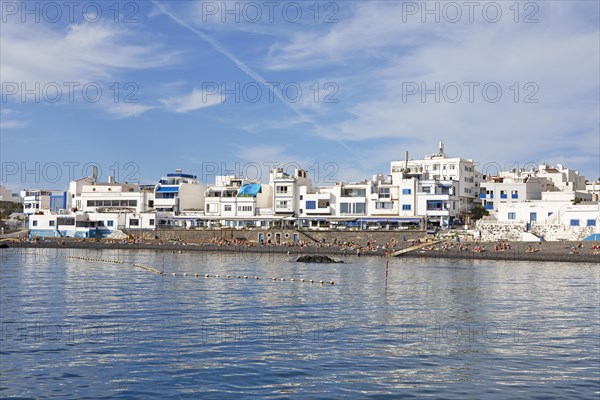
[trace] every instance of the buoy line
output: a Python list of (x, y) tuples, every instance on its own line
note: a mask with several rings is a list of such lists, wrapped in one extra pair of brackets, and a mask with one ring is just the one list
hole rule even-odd
[(122, 264), (126, 261), (118, 260), (103, 259), (97, 258), (89, 257), (71, 256), (67, 256), (67, 258), (75, 259), (79, 260), (95, 262), (104, 262), (109, 263)]
[[(125, 263), (123, 260), (112, 260), (86, 257), (72, 256), (68, 256), (68, 258), (95, 262), (101, 262), (121, 264)], [(159, 270), (150, 266), (137, 263), (133, 263), (132, 267), (141, 269), (160, 275), (165, 275), (164, 271)], [(312, 279), (308, 280), (304, 278), (297, 279), (295, 278), (286, 279), (285, 277), (278, 278), (273, 276), (270, 280), (275, 281), (285, 282), (284, 281), (305, 283), (304, 282), (314, 283), (318, 281)], [(204, 274), (204, 278), (222, 278), (231, 279), (233, 275), (227, 275), (222, 277), (218, 274), (212, 275), (208, 274)], [(182, 276), (186, 277), (193, 274), (188, 274), (187, 272), (181, 273), (172, 272), (171, 276)], [(248, 280), (252, 277), (245, 275), (235, 275), (235, 279)], [(318, 283), (323, 286), (326, 283), (330, 285), (334, 285), (334, 281), (327, 281), (319, 280)], [(200, 274), (194, 272), (193, 277), (200, 277)], [(259, 276), (254, 276), (252, 280), (260, 280)]]
[[(189, 276), (198, 278), (202, 276), (205, 278), (237, 279), (242, 280), (260, 280), (262, 279), (258, 276), (251, 277), (246, 275), (226, 275), (222, 276), (218, 274), (210, 275), (212, 274), (205, 274), (193, 273), (193, 274), (185, 272), (183, 273), (179, 273), (173, 272), (170, 276), (181, 276), (185, 277)], [(284, 277), (278, 278), (273, 276), (270, 280), (284, 282), (282, 281), (296, 282), (305, 283), (303, 282), (314, 283), (318, 283), (321, 285), (327, 284), (334, 285), (334, 280), (327, 281), (321, 280), (317, 281), (312, 279), (308, 280), (304, 278), (299, 279), (293, 278), (287, 279)], [(164, 273), (164, 272), (149, 266), (144, 265), (135, 263), (131, 266), (139, 268), (161, 275), (168, 275)]]

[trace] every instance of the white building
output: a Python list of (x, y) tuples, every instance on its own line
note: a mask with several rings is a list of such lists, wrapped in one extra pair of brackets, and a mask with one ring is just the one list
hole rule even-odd
[(161, 178), (159, 182), (155, 187), (154, 206), (159, 224), (168, 226), (173, 225), (175, 217), (187, 212), (198, 213), (204, 210), (204, 205), (205, 188), (197, 179), (195, 175), (182, 173), (182, 169), (177, 169), (175, 173), (168, 173), (166, 177)]
[(419, 182), (419, 189), (416, 195), (417, 208), (416, 213), (417, 216), (425, 216), (427, 224), (437, 225), (442, 227), (449, 226), (455, 218), (459, 216), (460, 212), (459, 210), (460, 198), (458, 194), (460, 185), (456, 180), (424, 180)]
[(529, 200), (541, 200), (542, 193), (553, 188), (552, 182), (547, 179), (534, 176), (525, 176), (515, 173), (505, 173), (501, 176), (493, 177), (488, 177), (488, 180), (481, 183), (480, 196), (482, 204), (487, 211), (497, 211), (501, 203), (506, 204), (518, 203)]
[(211, 226), (217, 223), (228, 227), (258, 226), (267, 227), (269, 217), (273, 215), (272, 204), (272, 186), (233, 176), (216, 176), (215, 185), (207, 187), (205, 194), (205, 206), (204, 217), (200, 218), (205, 226)]
[(270, 171), (269, 180), (269, 185), (273, 188), (272, 197), (273, 211), (276, 216), (288, 217), (290, 221), (299, 216), (300, 212), (300, 195), (301, 191), (307, 193), (312, 192), (312, 184), (305, 170), (296, 169), (293, 175), (288, 174), (281, 168), (274, 168)]
[[(107, 183), (96, 182), (94, 178), (83, 178), (70, 183), (68, 192), (63, 192), (63, 196), (56, 196), (61, 202), (61, 207), (52, 207), (52, 196), (49, 196), (49, 205), (44, 204), (42, 208), (29, 217), (29, 227), (33, 236), (100, 238), (113, 236), (118, 229), (155, 229), (155, 217), (153, 211), (154, 192), (153, 187), (145, 188), (136, 184), (125, 184), (112, 182), (111, 177)], [(37, 193), (32, 193), (33, 198)]]
[(21, 196), (23, 203), (23, 212), (27, 215), (31, 215), (44, 210), (53, 210), (55, 211), (67, 209), (67, 192), (63, 191), (49, 190), (29, 189), (21, 191)]
[(404, 171), (409, 171), (415, 174), (422, 174), (420, 179), (428, 180), (447, 181), (454, 181), (457, 183), (455, 196), (458, 196), (457, 213), (467, 213), (478, 200), (479, 192), (479, 183), (478, 179), (481, 175), (476, 171), (474, 162), (470, 159), (448, 157), (444, 151), (444, 144), (440, 141), (438, 152), (421, 160), (408, 160), (408, 154), (405, 161), (394, 161), (390, 164), (392, 173), (398, 173)]

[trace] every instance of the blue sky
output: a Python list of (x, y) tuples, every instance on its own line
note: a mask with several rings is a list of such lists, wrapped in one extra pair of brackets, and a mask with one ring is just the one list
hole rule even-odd
[(406, 148), (414, 159), (436, 151), (439, 139), (445, 141), (447, 154), (476, 160), (484, 171), (490, 164), (506, 168), (543, 163), (568, 165), (592, 179), (600, 177), (600, 61), (599, 2), (587, 1), (503, 2), (478, 2), (472, 10), (463, 3), (383, 1), (296, 2), (292, 3), (154, 1), (135, 2), (77, 2), (72, 10), (59, 1), (54, 8), (42, 2), (1, 1), (0, 70), (2, 84), (1, 137), (2, 184), (15, 190), (29, 187), (64, 188), (70, 176), (80, 178), (92, 162), (99, 166), (102, 180), (115, 170), (119, 179), (151, 183), (177, 167), (212, 182), (215, 173), (240, 172), (267, 180), (269, 165), (302, 165), (321, 186), (337, 180), (359, 180), (388, 170), (390, 160), (403, 159)]

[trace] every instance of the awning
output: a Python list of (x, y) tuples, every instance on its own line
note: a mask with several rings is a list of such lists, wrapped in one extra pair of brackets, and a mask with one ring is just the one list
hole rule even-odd
[(415, 223), (421, 222), (421, 218), (415, 217), (399, 217), (383, 218), (379, 217), (381, 218), (361, 218), (356, 221), (361, 222), (381, 222), (385, 223), (394, 222), (417, 222)]
[(249, 196), (256, 197), (259, 192), (260, 192), (261, 188), (261, 184), (255, 183), (251, 184), (246, 184), (241, 187), (238, 192), (237, 196), (240, 197)]
[(179, 189), (179, 187), (160, 187), (155, 191), (158, 193), (178, 193)]

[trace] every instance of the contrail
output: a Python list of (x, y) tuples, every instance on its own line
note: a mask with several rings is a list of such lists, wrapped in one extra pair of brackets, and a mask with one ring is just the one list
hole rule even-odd
[[(209, 43), (212, 47), (231, 61), (243, 72), (259, 83), (268, 88), (272, 94), (285, 104), (297, 115), (306, 122), (311, 124), (316, 128), (325, 132), (325, 129), (316, 122), (296, 109), (295, 107), (283, 98), (283, 96), (273, 89), (273, 85), (269, 85), (269, 82), (256, 72), (249, 67), (208, 35), (201, 31), (191, 26), (166, 9), (161, 3), (155, 0), (151, 2), (158, 7), (161, 11), (175, 22), (180, 25), (191, 31), (202, 39)], [(333, 139), (339, 144), (357, 157), (361, 158), (358, 154), (342, 141), (338, 139)]]

